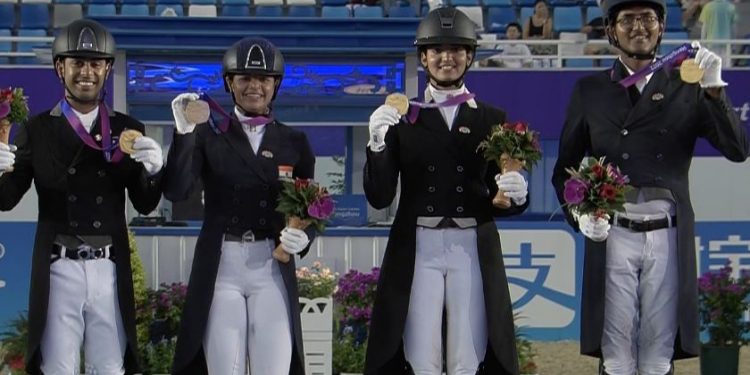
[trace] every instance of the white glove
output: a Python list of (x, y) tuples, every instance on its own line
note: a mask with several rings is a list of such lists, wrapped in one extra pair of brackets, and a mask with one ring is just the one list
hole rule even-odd
[(290, 227), (285, 227), (281, 233), (280, 239), (281, 245), (283, 250), (290, 254), (296, 254), (302, 251), (306, 248), (310, 241), (308, 235), (302, 230)]
[(584, 236), (585, 236), (596, 242), (601, 242), (606, 240), (611, 226), (609, 223), (609, 216), (607, 215), (601, 218), (596, 218), (590, 214), (578, 215), (573, 214), (579, 222), (579, 227)]
[(397, 124), (400, 120), (400, 116), (397, 109), (392, 106), (384, 104), (377, 108), (370, 117), (369, 126), (370, 139), (368, 145), (373, 152), (381, 152), (385, 147), (385, 136), (388, 130), (388, 127)]
[(729, 85), (721, 79), (722, 59), (718, 55), (704, 47), (702, 47), (698, 41), (692, 41), (692, 47), (698, 49), (695, 58), (695, 62), (704, 72), (703, 78), (699, 82), (701, 87), (706, 88), (713, 88), (724, 87)]
[(504, 191), (504, 196), (511, 198), (516, 205), (522, 205), (526, 202), (528, 193), (528, 185), (526, 179), (518, 172), (513, 171), (495, 175), (495, 180), (499, 190)]
[(0, 143), (0, 176), (14, 165), (15, 161), (15, 154), (13, 153), (16, 149), (16, 145), (11, 145)]
[(195, 123), (189, 123), (185, 116), (185, 109), (188, 102), (197, 100), (201, 97), (195, 93), (181, 93), (172, 102), (172, 110), (175, 122), (175, 126), (178, 134), (184, 134), (191, 133), (194, 129), (196, 125)]
[(134, 160), (143, 164), (146, 171), (152, 176), (160, 171), (163, 165), (163, 153), (161, 147), (154, 139), (144, 136), (138, 138), (134, 141), (133, 148), (135, 151), (130, 155)]

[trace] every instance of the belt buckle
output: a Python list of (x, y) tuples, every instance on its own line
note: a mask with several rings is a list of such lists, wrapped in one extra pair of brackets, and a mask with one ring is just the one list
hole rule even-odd
[(94, 248), (88, 245), (82, 245), (77, 248), (76, 254), (77, 252), (78, 259), (83, 260), (93, 260), (98, 259), (101, 255), (101, 249)]
[(255, 240), (255, 234), (251, 231), (253, 230), (248, 230), (242, 234), (242, 242), (254, 242)]

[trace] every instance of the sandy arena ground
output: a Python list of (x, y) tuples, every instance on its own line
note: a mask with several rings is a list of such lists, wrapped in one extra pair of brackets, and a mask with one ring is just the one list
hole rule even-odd
[[(567, 341), (561, 341), (559, 342), (534, 342), (533, 345), (537, 352), (536, 362), (539, 369), (539, 375), (597, 375), (598, 359), (579, 355), (579, 342)], [(700, 375), (700, 367), (698, 359), (676, 361), (675, 375)], [(739, 364), (739, 375), (750, 375), (750, 347), (746, 346), (741, 349)]]

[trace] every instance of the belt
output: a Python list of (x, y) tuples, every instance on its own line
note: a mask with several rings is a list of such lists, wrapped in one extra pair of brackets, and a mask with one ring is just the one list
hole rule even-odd
[(53, 244), (51, 253), (54, 261), (60, 258), (65, 258), (73, 260), (88, 260), (107, 259), (114, 260), (114, 256), (110, 252), (111, 245), (99, 248), (95, 248), (85, 244), (80, 245), (78, 248), (68, 248), (59, 244)]
[(272, 233), (265, 231), (256, 231), (248, 230), (241, 235), (237, 235), (230, 233), (224, 233), (223, 241), (228, 242), (240, 242), (240, 243), (261, 241), (262, 240), (271, 239), (275, 237)]
[(660, 219), (650, 220), (637, 220), (629, 219), (625, 217), (617, 216), (613, 224), (617, 226), (623, 227), (635, 232), (646, 232), (677, 226), (677, 216), (665, 217)]

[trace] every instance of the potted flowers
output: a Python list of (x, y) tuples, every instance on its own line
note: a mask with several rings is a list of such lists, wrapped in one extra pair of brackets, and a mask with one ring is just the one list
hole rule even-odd
[(171, 369), (171, 364), (175, 349), (182, 311), (186, 299), (187, 289), (185, 283), (175, 283), (169, 284), (163, 283), (158, 290), (149, 290), (146, 308), (151, 317), (149, 328), (149, 338), (142, 350), (147, 373), (152, 374), (168, 374)]
[[(531, 342), (522, 331), (522, 327), (519, 327), (516, 323), (515, 328), (515, 341), (518, 354), (519, 368), (521, 375), (537, 375), (538, 371), (537, 366), (534, 360), (537, 354), (536, 350), (533, 347)], [(520, 318), (519, 314), (514, 314), (514, 320), (519, 320)]]
[(566, 170), (571, 177), (564, 183), (564, 197), (565, 203), (574, 215), (590, 214), (598, 218), (608, 218), (610, 213), (623, 209), (625, 201), (625, 193), (632, 188), (628, 185), (629, 179), (626, 175), (622, 174), (618, 167), (604, 161), (604, 157), (600, 158), (589, 157), (584, 159), (577, 170), (570, 168)]
[(6, 364), (12, 375), (20, 375), (25, 374), (25, 362), (26, 346), (28, 338), (28, 320), (25, 312), (20, 313), (18, 317), (9, 322), (7, 327), (9, 330), (4, 332), (0, 335), (2, 347), (0, 359), (0, 369), (2, 369), (2, 363)]
[[(507, 123), (493, 127), (487, 138), (479, 144), (477, 151), (483, 151), (484, 158), (492, 162), (496, 162), (502, 173), (513, 171), (530, 170), (541, 158), (541, 148), (539, 142), (539, 133), (529, 129), (528, 124), (522, 122), (518, 122), (513, 124)], [(510, 199), (504, 195), (502, 191), (499, 191), (493, 200), (493, 205), (502, 208), (506, 208), (510, 207)]]
[(307, 373), (331, 374), (333, 316), (332, 312), (333, 308), (332, 297), (336, 283), (337, 274), (333, 272), (319, 261), (315, 261), (310, 267), (299, 267), (296, 272), (298, 284), (302, 332), (305, 350), (305, 368)]
[(363, 273), (356, 270), (351, 270), (339, 279), (337, 289), (334, 293), (334, 300), (337, 305), (338, 318), (337, 323), (338, 327), (336, 337), (333, 344), (333, 374), (345, 374), (362, 373), (364, 369), (364, 362), (369, 325), (379, 276), (379, 268), (375, 267), (368, 273)]
[(699, 311), (702, 329), (708, 333), (709, 340), (701, 346), (701, 373), (705, 375), (738, 375), (739, 347), (748, 343), (750, 332), (750, 322), (746, 321), (744, 316), (750, 307), (750, 272), (744, 271), (740, 277), (733, 277), (730, 262), (718, 271), (709, 271), (703, 274), (698, 281), (699, 297)]

